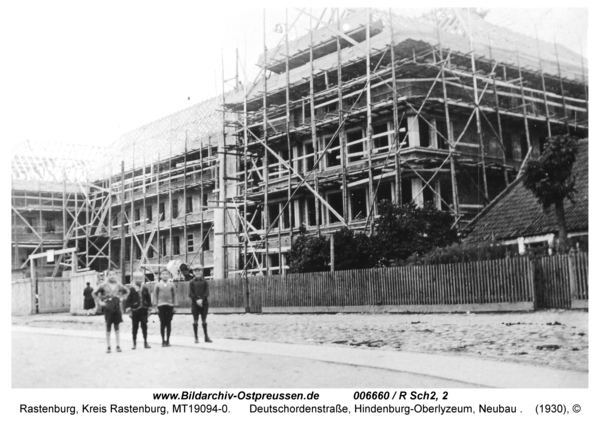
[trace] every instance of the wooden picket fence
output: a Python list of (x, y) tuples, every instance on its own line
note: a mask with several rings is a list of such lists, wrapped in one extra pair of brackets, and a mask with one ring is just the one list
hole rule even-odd
[[(455, 308), (479, 310), (512, 310), (517, 303), (533, 303), (534, 293), (531, 281), (533, 272), (532, 263), (526, 258), (437, 265), (382, 268), (316, 273), (292, 274), (285, 276), (270, 276), (255, 281), (262, 286), (260, 300), (262, 310), (273, 311), (277, 308), (312, 308), (335, 311), (351, 310), (360, 311), (365, 307), (378, 308), (391, 311), (440, 311)], [(504, 303), (504, 306), (484, 306)]]
[[(250, 312), (369, 312), (374, 311), (407, 312), (493, 311), (530, 310), (541, 308), (587, 308), (589, 296), (588, 279), (588, 254), (583, 253), (572, 255), (558, 255), (531, 260), (525, 257), (454, 264), (382, 268), (330, 272), (294, 274), (261, 277), (249, 277), (247, 281), (241, 277), (210, 281), (210, 312), (245, 312), (248, 304)], [(39, 312), (65, 312), (79, 309), (84, 276), (75, 284), (68, 278), (42, 278), (38, 280)], [(12, 281), (12, 311), (14, 315), (34, 313), (31, 279)], [(190, 308), (189, 282), (180, 282), (175, 284), (179, 308)], [(153, 291), (153, 282), (147, 286)]]
[[(539, 308), (588, 308), (588, 256), (584, 253), (572, 255), (560, 255), (531, 260), (526, 257), (452, 264), (382, 268), (328, 272), (280, 275), (263, 277), (248, 277), (250, 312), (358, 312), (379, 310), (393, 312), (432, 312), (464, 310), (487, 311), (533, 310)], [(212, 280), (211, 286), (234, 284), (238, 279)], [(245, 303), (244, 296), (237, 295), (240, 306)], [(237, 288), (244, 289), (244, 283), (239, 283)]]

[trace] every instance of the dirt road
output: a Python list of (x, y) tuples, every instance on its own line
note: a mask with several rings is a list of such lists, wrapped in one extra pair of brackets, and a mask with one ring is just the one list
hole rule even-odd
[(469, 383), (409, 373), (290, 357), (208, 350), (192, 346), (175, 345), (169, 348), (163, 348), (157, 343), (151, 344), (152, 348), (131, 350), (131, 341), (122, 341), (123, 353), (113, 352), (109, 354), (105, 353), (105, 342), (102, 338), (76, 337), (65, 335), (31, 334), (17, 331), (12, 333), (12, 388), (113, 388), (129, 387), (142, 388), (293, 388), (359, 388), (426, 387), (451, 388), (474, 387)]
[[(473, 356), (478, 358), (530, 364), (570, 370), (588, 371), (588, 313), (579, 311), (555, 311), (551, 310), (530, 313), (482, 314), (417, 314), (403, 315), (379, 314), (263, 315), (251, 314), (223, 315), (209, 314), (209, 334), (215, 338), (254, 340), (273, 342), (307, 344), (402, 351), (451, 355)], [(103, 331), (104, 321), (102, 316), (87, 317), (60, 314), (13, 317), (13, 323), (33, 327), (61, 328)], [(173, 337), (192, 339), (192, 317), (188, 314), (177, 314), (173, 322)], [(150, 333), (158, 334), (158, 318), (154, 314), (150, 319)], [(130, 322), (127, 316), (121, 330), (127, 337), (130, 330)]]

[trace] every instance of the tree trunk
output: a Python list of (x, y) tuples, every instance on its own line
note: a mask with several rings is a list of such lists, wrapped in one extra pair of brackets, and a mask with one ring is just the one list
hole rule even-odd
[(558, 224), (559, 232), (559, 240), (558, 249), (559, 253), (563, 253), (568, 251), (568, 246), (567, 227), (565, 215), (564, 204), (563, 199), (555, 201), (555, 210)]

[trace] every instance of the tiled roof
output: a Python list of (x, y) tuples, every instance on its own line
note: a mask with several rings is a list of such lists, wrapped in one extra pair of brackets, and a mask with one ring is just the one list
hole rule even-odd
[[(558, 232), (558, 225), (556, 219), (554, 207), (544, 210), (532, 193), (523, 186), (521, 180), (516, 180), (492, 203), (486, 207), (473, 223), (466, 227), (470, 232), (465, 239), (465, 242), (473, 243), (492, 240), (503, 240), (540, 235)], [(588, 194), (589, 190), (588, 177), (588, 140), (581, 140), (578, 155), (573, 170), (577, 177), (575, 186), (577, 190), (574, 203), (565, 199), (565, 213), (568, 232), (588, 231)]]
[(126, 171), (134, 167), (141, 167), (144, 163), (148, 165), (156, 160), (159, 156), (163, 159), (173, 155), (181, 154), (184, 150), (187, 135), (188, 149), (197, 148), (201, 138), (208, 142), (208, 136), (222, 133), (222, 115), (219, 110), (222, 100), (221, 95), (206, 100), (190, 107), (149, 123), (139, 128), (124, 134), (108, 148), (108, 152), (101, 166), (93, 172), (95, 178), (100, 179), (109, 176), (111, 164), (113, 173), (120, 171), (120, 161), (124, 161)]

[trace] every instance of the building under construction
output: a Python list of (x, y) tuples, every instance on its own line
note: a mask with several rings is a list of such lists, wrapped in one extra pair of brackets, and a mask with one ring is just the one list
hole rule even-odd
[[(383, 10), (326, 10), (318, 15), (300, 11), (313, 30), (293, 40), (288, 37), (297, 19), (281, 24), (282, 42), (259, 57), (260, 72), (254, 83), (241, 83), (238, 76), (224, 82), (223, 95), (151, 123), (123, 136), (110, 149), (111, 154), (79, 183), (77, 197), (85, 203), (72, 214), (79, 230), (64, 231), (63, 244), (76, 241), (80, 268), (120, 267), (127, 276), (140, 268), (150, 274), (166, 262), (203, 263), (207, 276), (222, 278), (242, 274), (283, 273), (287, 267), (286, 255), (300, 230), (328, 235), (344, 226), (369, 232), (375, 230), (379, 201), (429, 203), (454, 215), (457, 227), (462, 227), (516, 177), (525, 159), (539, 155), (548, 136), (567, 133), (587, 138), (588, 121), (587, 70), (582, 57), (560, 46), (539, 41), (490, 24), (473, 11), (443, 9), (419, 18), (408, 18)], [(225, 92), (228, 81), (234, 89)]]
[(279, 47), (265, 51), (259, 60), (263, 79), (228, 98), (227, 109), (237, 114), (238, 155), (242, 157), (238, 173), (238, 196), (232, 201), (242, 206), (242, 262), (245, 270), (278, 272), (285, 268), (285, 253), (301, 226), (314, 233), (329, 233), (343, 226), (372, 232), (380, 201), (384, 199), (400, 202), (431, 203), (453, 214), (459, 227), (466, 223), (514, 179), (526, 157), (539, 155), (548, 136), (566, 133), (587, 137), (587, 99), (584, 62), (570, 51), (490, 25), (477, 14), (466, 10), (442, 10), (414, 20), (383, 11), (360, 10), (340, 17), (335, 9), (326, 22), (322, 16), (310, 16), (314, 30), (293, 42), (285, 38)]
[[(40, 143), (25, 141), (13, 152), (12, 165), (11, 208), (12, 263), (13, 273), (17, 278), (22, 276), (23, 271), (29, 267), (29, 256), (52, 250), (61, 250), (72, 247), (83, 252), (92, 246), (86, 230), (86, 218), (90, 213), (89, 203), (86, 199), (90, 184), (85, 183), (89, 169), (98, 165), (98, 157), (102, 156), (103, 147)], [(43, 262), (38, 267), (38, 275), (43, 276), (56, 276), (62, 274), (63, 269), (71, 266), (72, 257), (70, 254), (65, 261), (61, 255), (52, 263)]]

